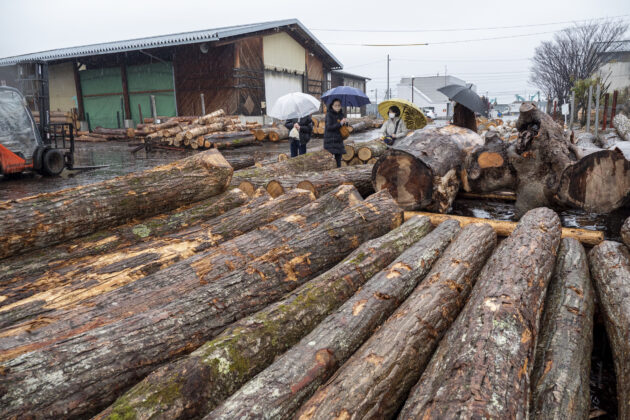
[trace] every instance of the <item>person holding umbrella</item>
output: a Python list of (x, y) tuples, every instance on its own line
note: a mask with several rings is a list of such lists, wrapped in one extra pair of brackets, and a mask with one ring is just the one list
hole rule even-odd
[(337, 167), (341, 167), (342, 156), (345, 152), (345, 148), (343, 142), (342, 135), (340, 131), (342, 126), (346, 124), (347, 121), (343, 113), (341, 102), (338, 98), (334, 98), (326, 114), (324, 138), (324, 149), (333, 154), (336, 161)]
[(460, 127), (469, 129), (477, 133), (477, 126), (475, 114), (472, 110), (457, 102), (456, 102), (454, 107), (453, 118), (453, 124)]
[(472, 90), (472, 85), (459, 85), (453, 84), (437, 89), (451, 100), (456, 102), (454, 109), (453, 120), (453, 124), (457, 126), (470, 129), (476, 133), (477, 129), (475, 113), (476, 112), (487, 117), (487, 107), (483, 100)]
[(383, 141), (388, 145), (393, 145), (397, 138), (403, 138), (407, 134), (408, 130), (404, 122), (401, 117), (401, 112), (399, 107), (395, 105), (388, 108), (388, 119), (383, 125), (381, 133)]
[(285, 122), (285, 126), (291, 133), (295, 133), (297, 136), (290, 136), (290, 153), (292, 158), (306, 153), (307, 143), (310, 141), (313, 130), (313, 122), (310, 114), (298, 119), (297, 118), (289, 119)]

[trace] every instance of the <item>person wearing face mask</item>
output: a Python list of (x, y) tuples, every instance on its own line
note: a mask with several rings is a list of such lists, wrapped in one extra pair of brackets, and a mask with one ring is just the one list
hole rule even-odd
[(389, 118), (383, 125), (381, 130), (382, 138), (386, 144), (390, 145), (394, 144), (395, 140), (399, 138), (403, 138), (407, 134), (408, 130), (404, 122), (400, 117), (400, 110), (397, 106), (393, 106), (389, 108), (388, 113)]
[(342, 136), (340, 130), (343, 125), (347, 124), (347, 121), (343, 113), (340, 99), (334, 99), (326, 114), (326, 120), (324, 136), (324, 149), (333, 154), (336, 161), (337, 167), (341, 167), (342, 156), (345, 152)]

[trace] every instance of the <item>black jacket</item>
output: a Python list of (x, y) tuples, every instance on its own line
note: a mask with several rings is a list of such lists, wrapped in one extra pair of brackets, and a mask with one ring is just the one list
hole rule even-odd
[(313, 122), (311, 116), (306, 116), (299, 119), (290, 119), (285, 122), (285, 126), (290, 132), (293, 128), (293, 127), (296, 122), (300, 125), (299, 134), (300, 143), (304, 145), (310, 141), (313, 130)]
[(324, 149), (333, 154), (345, 154), (345, 149), (340, 131), (341, 125), (339, 121), (344, 118), (343, 110), (337, 113), (331, 108), (329, 108), (326, 117), (326, 122), (324, 136)]

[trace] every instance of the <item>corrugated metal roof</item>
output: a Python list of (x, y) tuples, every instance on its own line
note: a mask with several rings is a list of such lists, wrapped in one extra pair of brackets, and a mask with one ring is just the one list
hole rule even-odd
[[(453, 76), (448, 75), (446, 76), (414, 77), (414, 88), (420, 91), (428, 98), (431, 103), (444, 103), (449, 102), (449, 98), (437, 90), (437, 89), (450, 84), (466, 85), (465, 81)], [(399, 85), (411, 86), (411, 78), (402, 78)]]
[(338, 70), (335, 70), (331, 72), (333, 73), (342, 76), (343, 76), (356, 79), (367, 80), (371, 80), (371, 78), (366, 77), (350, 73)]
[(240, 35), (292, 25), (296, 25), (308, 37), (314, 40), (322, 53), (328, 55), (338, 68), (342, 67), (341, 62), (297, 19), (283, 20), (241, 25), (159, 36), (148, 37), (135, 39), (51, 50), (3, 58), (0, 58), (0, 66), (7, 65), (12, 65), (25, 62), (42, 61), (52, 61), (89, 56), (116, 53), (144, 49), (181, 45), (194, 43), (213, 42)]

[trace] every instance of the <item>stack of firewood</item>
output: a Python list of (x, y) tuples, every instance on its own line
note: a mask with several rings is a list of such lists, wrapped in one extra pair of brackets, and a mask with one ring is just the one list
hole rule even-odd
[(363, 143), (353, 143), (345, 144), (345, 154), (342, 155), (342, 166), (350, 166), (366, 164), (374, 164), (378, 159), (389, 148), (381, 139)]
[(134, 136), (129, 136), (129, 129), (112, 129), (100, 127), (96, 127), (93, 131), (89, 132), (85, 131), (78, 131), (75, 140), (85, 142), (102, 142), (110, 140), (124, 141), (128, 141)]

